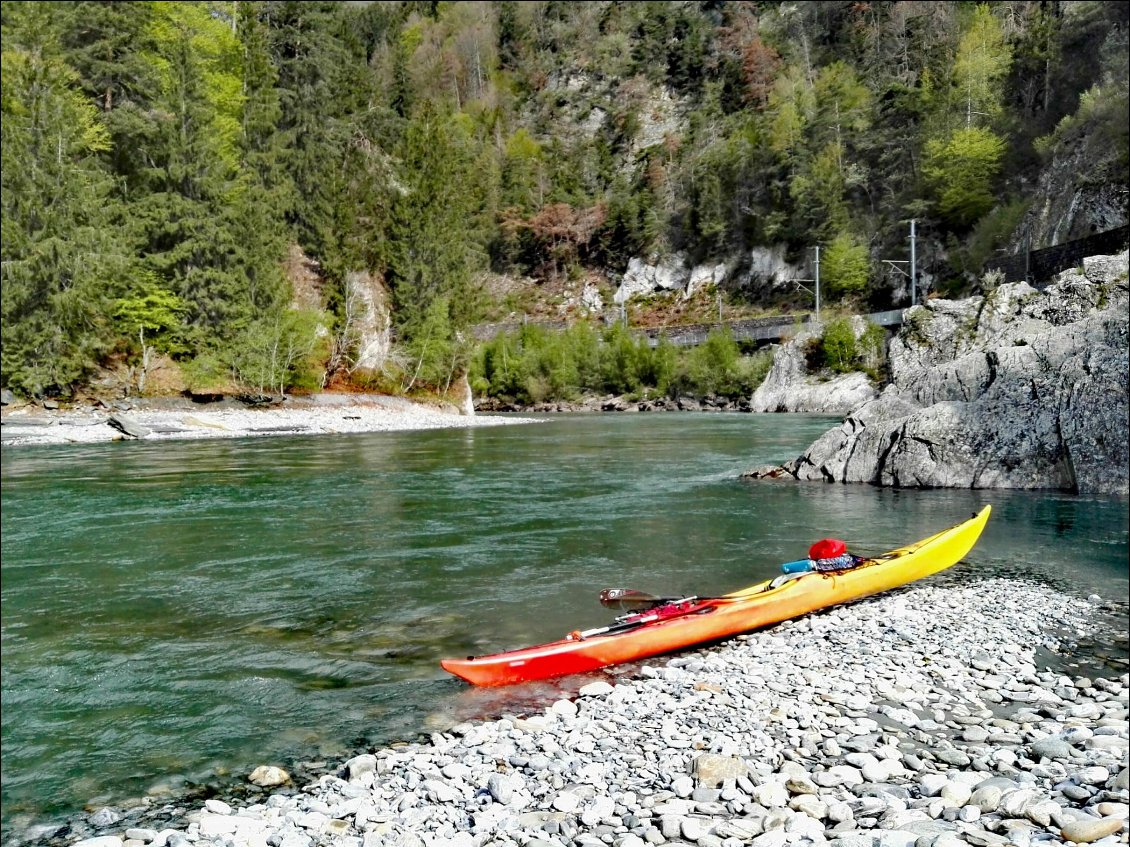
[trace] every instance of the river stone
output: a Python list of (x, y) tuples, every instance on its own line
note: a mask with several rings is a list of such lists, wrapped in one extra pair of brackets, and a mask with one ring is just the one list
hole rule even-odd
[(968, 803), (972, 794), (972, 787), (955, 781), (947, 781), (940, 791), (939, 795), (945, 802), (948, 807), (960, 808)]
[(566, 814), (574, 812), (580, 805), (580, 800), (575, 793), (566, 791), (559, 794), (553, 799), (552, 804), (553, 808), (558, 811)]
[(331, 837), (340, 837), (346, 835), (350, 828), (349, 822), (341, 819), (330, 819), (323, 824), (322, 833)]
[(767, 831), (756, 837), (751, 843), (752, 847), (783, 847), (787, 842), (789, 837), (782, 827)]
[(824, 820), (828, 815), (828, 804), (819, 799), (814, 794), (802, 794), (793, 798), (790, 802), (790, 807), (799, 812), (815, 820)]
[(142, 439), (146, 437), (150, 434), (150, 430), (133, 419), (120, 414), (115, 414), (108, 418), (107, 423), (113, 428), (132, 438)]
[(104, 807), (89, 817), (91, 824), (96, 827), (104, 827), (112, 825), (121, 820), (121, 815), (115, 810), (108, 807)]
[(614, 686), (607, 682), (602, 680), (598, 680), (582, 686), (577, 693), (583, 697), (602, 697), (607, 695), (614, 691)]
[(688, 776), (682, 776), (675, 779), (671, 785), (671, 789), (677, 797), (684, 798), (690, 797), (694, 790), (694, 780)]
[(757, 786), (754, 791), (753, 798), (758, 804), (768, 808), (777, 808), (785, 806), (788, 803), (789, 797), (788, 793), (784, 786), (779, 783), (774, 782), (770, 782)]
[(693, 772), (700, 786), (708, 788), (715, 788), (727, 780), (735, 780), (746, 775), (749, 769), (744, 760), (733, 756), (726, 756), (710, 753), (705, 753), (698, 756), (693, 762)]
[(854, 830), (856, 831), (842, 832), (828, 842), (829, 847), (877, 847), (878, 841), (876, 834), (869, 830)]
[(1061, 736), (1051, 736), (1033, 742), (1030, 746), (1031, 755), (1037, 761), (1042, 759), (1061, 760), (1066, 760), (1078, 754), (1073, 748), (1070, 743)]
[(1079, 819), (1065, 823), (1061, 828), (1061, 836), (1066, 840), (1078, 843), (1090, 843), (1119, 832), (1123, 829), (1124, 821), (1117, 818), (1093, 818), (1089, 819)]
[(1110, 773), (1106, 768), (1099, 766), (1084, 767), (1075, 777), (1079, 783), (1086, 785), (1104, 785), (1110, 777)]
[(124, 841), (118, 836), (101, 836), (83, 840), (75, 843), (72, 847), (123, 847)]
[(926, 773), (920, 778), (919, 785), (922, 796), (927, 797), (937, 797), (949, 783), (949, 779), (946, 775), (939, 773)]
[(807, 775), (791, 777), (785, 781), (785, 786), (789, 793), (796, 795), (814, 795), (818, 793), (818, 788)]
[(277, 787), (290, 781), (290, 775), (284, 770), (276, 766), (259, 766), (252, 771), (248, 778), (249, 782), (260, 787)]
[(364, 773), (375, 773), (377, 769), (377, 759), (375, 755), (366, 753), (354, 757), (348, 760), (345, 764), (345, 770), (350, 781), (357, 781)]
[(496, 773), (488, 777), (487, 788), (488, 792), (494, 801), (503, 805), (508, 805), (513, 797), (513, 788), (510, 780), (504, 775)]

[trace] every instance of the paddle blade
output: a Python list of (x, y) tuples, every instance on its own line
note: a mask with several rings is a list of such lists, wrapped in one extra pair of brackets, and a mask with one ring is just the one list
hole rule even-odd
[(650, 608), (665, 601), (665, 599), (657, 596), (633, 589), (619, 588), (609, 588), (601, 591), (599, 596), (601, 604), (609, 608), (625, 610), (638, 610)]

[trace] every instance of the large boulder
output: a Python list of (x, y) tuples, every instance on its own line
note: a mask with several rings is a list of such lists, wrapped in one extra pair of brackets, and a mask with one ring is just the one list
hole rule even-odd
[(892, 382), (877, 399), (863, 405), (783, 469), (799, 479), (870, 483), (900, 487), (1047, 488), (1073, 490), (1082, 493), (1128, 493), (1128, 441), (1128, 316), (1127, 253), (1087, 260), (1082, 271), (1065, 271), (1042, 294), (1024, 283), (1004, 285), (985, 296), (957, 302), (935, 300), (909, 311), (907, 324), (889, 346), (888, 358)]
[[(773, 364), (765, 379), (752, 395), (750, 405), (753, 412), (785, 412), (844, 415), (876, 397), (878, 392), (871, 380), (864, 373), (854, 372), (830, 378), (807, 373), (806, 348), (820, 333), (807, 328), (774, 348)], [(856, 316), (852, 322), (856, 337), (861, 337), (867, 326), (865, 319)]]

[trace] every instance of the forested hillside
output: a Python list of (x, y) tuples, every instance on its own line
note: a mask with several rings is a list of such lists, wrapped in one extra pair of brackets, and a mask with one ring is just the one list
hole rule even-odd
[[(517, 290), (499, 279), (615, 281), (633, 257), (730, 264), (729, 296), (753, 308), (773, 306), (741, 270), (754, 249), (773, 247), (798, 264), (819, 243), (829, 296), (879, 307), (898, 305), (899, 289), (881, 259), (905, 257), (908, 220), (917, 220), (925, 271), (944, 294), (975, 286), (984, 260), (1033, 233), (1041, 175), (1084, 148), (1095, 152), (1071, 176), (1099, 186), (1126, 223), (1128, 4), (1120, 2), (556, 2), (229, 2), (2, 2), (2, 384), (25, 397), (70, 396), (110, 373), (128, 373), (131, 390), (144, 392), (153, 361), (175, 362), (185, 385), (202, 390), (218, 385), (273, 392), (341, 384), (396, 389), (448, 386), (472, 356), (471, 324), (507, 313)], [(386, 311), (391, 345), (359, 369), (367, 339), (359, 325)]]

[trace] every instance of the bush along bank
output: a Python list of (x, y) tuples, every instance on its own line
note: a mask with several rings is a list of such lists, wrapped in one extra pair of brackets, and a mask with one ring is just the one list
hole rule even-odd
[(678, 348), (662, 339), (656, 347), (619, 324), (601, 331), (586, 323), (577, 323), (558, 333), (532, 324), (486, 342), (478, 350), (469, 371), (477, 409), (611, 410), (623, 403), (623, 411), (650, 402), (653, 408), (701, 408), (715, 408), (740, 408), (768, 372), (772, 357), (767, 351), (744, 355), (738, 342), (724, 328), (711, 333), (704, 344), (691, 348)]

